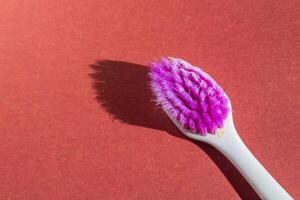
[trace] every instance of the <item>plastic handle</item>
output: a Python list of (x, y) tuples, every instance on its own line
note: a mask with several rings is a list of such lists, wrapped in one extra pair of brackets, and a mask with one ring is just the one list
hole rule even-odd
[(240, 172), (243, 176), (249, 183), (257, 193), (263, 200), (291, 200), (293, 199), (283, 188), (268, 172), (260, 163), (249, 150), (240, 138), (236, 132), (235, 128), (231, 128), (231, 133), (227, 132), (227, 138), (224, 134), (224, 138), (219, 142), (212, 144), (216, 148), (226, 156)]
[(293, 199), (281, 186), (268, 172), (253, 155), (246, 146), (240, 138), (234, 126), (231, 112), (225, 122), (224, 128), (219, 130), (217, 134), (204, 136), (197, 134), (192, 133), (188, 130), (181, 126), (179, 122), (175, 119), (172, 116), (168, 111), (165, 111), (170, 118), (183, 134), (192, 139), (204, 142), (209, 144), (213, 146), (217, 149), (230, 160), (233, 164), (240, 172), (257, 193), (263, 200), (291, 200)]

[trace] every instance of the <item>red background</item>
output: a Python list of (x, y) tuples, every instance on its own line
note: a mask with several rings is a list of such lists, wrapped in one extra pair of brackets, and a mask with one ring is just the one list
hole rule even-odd
[(236, 127), (244, 141), (262, 163), (296, 200), (300, 198), (299, 184), (300, 180), (299, 97), (300, 54), (299, 47), (299, 5), (296, 1), (245, 1), (223, 0), (219, 1), (179, 0), (165, 1), (112, 0), (102, 1), (72, 0), (64, 1), (36, 0), (18, 1), (0, 1), (0, 195), (0, 199), (73, 199), (246, 199), (257, 199), (255, 193), (226, 159), (211, 147), (185, 139), (153, 103), (147, 84), (147, 62), (161, 56), (170, 56), (183, 58), (207, 71), (225, 89), (232, 102)]

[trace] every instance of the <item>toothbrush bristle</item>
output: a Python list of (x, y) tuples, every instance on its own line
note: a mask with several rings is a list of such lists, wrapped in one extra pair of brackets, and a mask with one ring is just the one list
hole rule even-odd
[(228, 104), (228, 100), (222, 88), (207, 74), (199, 68), (193, 66), (187, 62), (181, 59), (171, 58), (161, 58), (160, 60), (154, 61), (151, 65), (150, 71), (151, 87), (155, 97), (156, 102), (164, 108), (162, 109), (169, 111), (173, 117), (179, 121), (182, 126), (194, 133), (197, 133), (204, 136), (208, 134), (215, 134), (217, 129), (223, 127), (225, 119), (226, 119), (229, 111)]

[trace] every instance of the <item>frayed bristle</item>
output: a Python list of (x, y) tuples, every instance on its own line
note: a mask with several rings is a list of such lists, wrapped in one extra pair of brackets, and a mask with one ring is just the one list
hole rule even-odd
[(217, 129), (223, 127), (225, 119), (226, 119), (229, 111), (228, 106), (228, 100), (222, 88), (207, 74), (200, 69), (193, 66), (184, 60), (172, 58), (163, 58), (152, 63), (151, 64), (150, 76), (151, 82), (151, 87), (155, 97), (155, 101), (165, 109), (170, 112), (172, 116), (180, 122), (182, 126), (194, 133), (199, 133), (200, 135), (215, 134)]

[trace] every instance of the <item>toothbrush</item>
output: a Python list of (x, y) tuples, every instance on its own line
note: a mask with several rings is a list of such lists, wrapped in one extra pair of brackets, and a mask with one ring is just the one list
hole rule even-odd
[(231, 104), (228, 97), (220, 86), (206, 73), (199, 68), (193, 66), (184, 60), (175, 58), (167, 57), (152, 62), (149, 74), (150, 76), (150, 85), (155, 97), (156, 103), (161, 106), (168, 116), (183, 134), (192, 139), (208, 143), (217, 149), (230, 160), (259, 195), (261, 199), (270, 200), (288, 200), (293, 199), (259, 162), (249, 150), (238, 135), (233, 122)]

